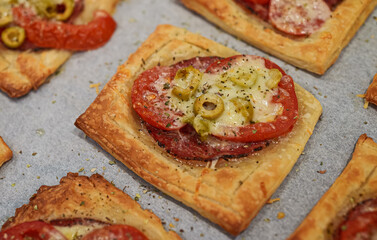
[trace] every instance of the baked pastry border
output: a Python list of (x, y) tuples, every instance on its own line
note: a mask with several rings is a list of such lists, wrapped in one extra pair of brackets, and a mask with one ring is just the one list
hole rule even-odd
[(327, 21), (320, 30), (312, 34), (306, 38), (297, 38), (284, 36), (270, 25), (244, 9), (233, 0), (218, 0), (214, 1), (200, 0), (181, 0), (186, 7), (198, 13), (211, 22), (217, 25), (229, 33), (258, 48), (283, 60), (293, 65), (318, 74), (324, 74), (327, 69), (336, 61), (341, 51), (349, 42), (377, 4), (377, 0), (362, 0), (358, 1), (350, 0), (343, 0), (332, 13), (332, 17)]
[(351, 160), (337, 179), (327, 192), (323, 196), (292, 235), (287, 239), (294, 240), (332, 239), (332, 234), (348, 211), (364, 200), (377, 197), (377, 144), (364, 133), (358, 140)]
[(1, 136), (0, 137), (0, 167), (6, 162), (10, 160), (13, 156), (13, 154), (11, 150), (7, 145)]
[(370, 85), (367, 90), (365, 94), (365, 100), (374, 104), (377, 105), (377, 74), (375, 74), (371, 84)]
[[(34, 51), (32, 50), (20, 51), (7, 49), (0, 43), (0, 89), (9, 95), (9, 97), (15, 98), (23, 96), (30, 92), (32, 89), (37, 90), (42, 84), (46, 82), (47, 78), (57, 71), (58, 68), (66, 62), (73, 53), (71, 51), (51, 49)], [(118, 0), (84, 0), (85, 6), (83, 11), (75, 22), (77, 24), (82, 24), (90, 21), (95, 10), (101, 9), (113, 14), (115, 10)]]
[(216, 161), (208, 162), (207, 167), (199, 167), (191, 166), (181, 163), (167, 153), (150, 137), (141, 124), (141, 120), (132, 108), (131, 99), (131, 91), (134, 79), (142, 72), (157, 65), (168, 65), (197, 56), (217, 56), (226, 57), (240, 54), (235, 51), (187, 30), (168, 25), (160, 25), (141, 46), (124, 64), (119, 67), (117, 72), (86, 111), (76, 120), (75, 125), (98, 143), (107, 151), (141, 177), (167, 194), (180, 201), (199, 212), (203, 216), (218, 224), (230, 233), (236, 235), (244, 230), (287, 175), (297, 160), (304, 148), (322, 111), (320, 103), (308, 92), (296, 84), (296, 91), (299, 101), (299, 118), (292, 132), (272, 143), (269, 147), (243, 159), (220, 166), (216, 166)]
[(85, 176), (80, 176), (76, 173), (68, 173), (67, 176), (62, 178), (59, 185), (51, 186), (41, 186), (37, 193), (30, 198), (30, 202), (16, 209), (15, 216), (10, 218), (2, 227), (3, 230), (24, 222), (41, 220), (47, 222), (55, 220), (80, 218), (97, 220), (105, 223), (116, 224), (124, 224), (132, 226), (140, 230), (151, 240), (159, 240), (163, 239), (172, 240), (177, 240), (182, 239), (173, 231), (166, 231), (163, 226), (159, 218), (149, 210), (143, 210), (140, 205), (124, 192), (114, 186), (99, 174), (95, 174), (89, 177)]

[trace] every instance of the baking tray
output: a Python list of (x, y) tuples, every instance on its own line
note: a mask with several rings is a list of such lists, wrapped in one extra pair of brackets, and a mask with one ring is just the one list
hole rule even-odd
[[(25, 204), (41, 185), (54, 185), (69, 172), (79, 172), (84, 175), (99, 173), (132, 197), (140, 196), (138, 201), (143, 208), (151, 209), (163, 221), (165, 228), (174, 230), (184, 239), (233, 239), (233, 237), (183, 204), (162, 193), (129, 170), (73, 125), (74, 121), (90, 105), (97, 95), (94, 88), (90, 88), (91, 84), (101, 83), (100, 90), (116, 71), (118, 66), (126, 60), (154, 30), (158, 24), (170, 24), (185, 28), (246, 54), (254, 54), (270, 58), (290, 74), (294, 80), (314, 95), (323, 105), (323, 114), (297, 163), (272, 198), (280, 198), (280, 201), (265, 205), (247, 229), (235, 239), (284, 239), (292, 233), (341, 172), (350, 159), (356, 142), (359, 136), (364, 133), (377, 140), (377, 107), (370, 105), (368, 109), (363, 108), (364, 100), (355, 96), (365, 92), (377, 70), (377, 9), (372, 13), (350, 43), (343, 51), (336, 63), (322, 77), (296, 68), (264, 53), (224, 32), (197, 15), (184, 8), (178, 0), (129, 0), (120, 2), (114, 17), (118, 23), (118, 28), (110, 42), (98, 50), (74, 54), (56, 75), (52, 76), (49, 83), (19, 99), (10, 99), (5, 93), (0, 93), (0, 134), (14, 152), (14, 158), (0, 168), (0, 224), (4, 223), (8, 217), (13, 216), (15, 209)], [(279, 211), (285, 213), (285, 217), (281, 219), (276, 218)], [(324, 174), (317, 172), (327, 170)]]

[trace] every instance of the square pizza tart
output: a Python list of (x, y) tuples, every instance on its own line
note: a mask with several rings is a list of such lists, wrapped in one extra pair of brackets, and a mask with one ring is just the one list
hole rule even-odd
[(203, 16), (226, 31), (252, 45), (293, 65), (318, 74), (323, 74), (337, 59), (341, 51), (348, 43), (377, 4), (377, 0), (363, 0), (359, 1), (351, 0), (300, 0), (296, 1), (282, 0), (218, 0), (214, 1), (200, 0), (181, 0), (185, 6)]
[[(28, 46), (21, 46), (21, 50), (8, 48), (3, 45), (0, 40), (0, 89), (6, 93), (11, 97), (20, 97), (25, 95), (33, 89), (36, 90), (62, 65), (69, 59), (73, 52), (67, 50), (48, 48), (38, 48), (26, 40), (24, 45), (30, 45), (30, 49)], [(101, 10), (111, 13), (114, 12), (118, 0), (75, 0), (75, 10), (80, 7), (79, 15), (75, 16), (74, 23), (76, 25), (88, 24), (93, 18), (94, 11)], [(10, 8), (11, 3), (0, 3), (0, 8), (3, 10), (4, 6)], [(0, 33), (5, 32), (6, 26), (0, 26)], [(28, 1), (25, 1), (25, 5), (20, 6), (28, 6)], [(74, 0), (68, 0), (67, 2), (72, 1)], [(29, 33), (26, 30), (26, 35)], [(72, 15), (76, 14), (74, 11)], [(12, 11), (8, 9), (7, 11)]]
[(89, 177), (85, 176), (80, 176), (76, 173), (68, 173), (67, 176), (62, 178), (59, 185), (51, 186), (41, 186), (37, 192), (30, 199), (29, 203), (23, 205), (15, 211), (15, 216), (9, 218), (2, 227), (0, 233), (0, 239), (60, 239), (64, 240), (91, 239), (121, 239), (158, 240), (162, 239), (171, 240), (180, 240), (181, 238), (173, 231), (166, 231), (163, 226), (160, 219), (150, 211), (142, 209), (140, 205), (128, 195), (114, 186), (99, 174), (95, 174)]
[[(220, 59), (238, 55), (230, 59), (242, 59), (246, 62), (251, 61), (269, 63), (284, 72), (275, 64), (261, 57), (240, 55), (235, 51), (187, 30), (168, 25), (159, 25), (155, 31), (127, 61), (119, 67), (117, 72), (86, 111), (76, 120), (75, 125), (82, 130), (116, 158), (141, 177), (162, 191), (197, 211), (202, 215), (222, 227), (234, 236), (244, 230), (278, 187), (294, 165), (304, 148), (322, 112), (322, 107), (314, 96), (292, 81), (292, 92), (297, 95), (297, 111), (288, 108), (283, 110), (287, 113), (291, 110), (295, 114), (293, 118), (296, 122), (290, 132), (269, 142), (259, 141), (255, 143), (237, 145), (241, 150), (241, 154), (225, 150), (223, 156), (216, 155), (220, 149), (213, 149), (214, 158), (201, 159), (196, 155), (204, 144), (192, 146), (192, 142), (182, 142), (174, 148), (175, 137), (155, 141), (153, 137), (165, 136), (141, 119), (133, 107), (132, 98), (141, 96), (133, 87), (135, 80), (142, 76), (154, 77), (153, 69), (167, 70), (171, 64), (187, 67), (178, 71), (176, 76), (188, 74), (195, 83), (196, 74), (201, 75), (195, 68), (200, 62), (215, 61), (211, 66), (217, 66), (224, 70), (226, 66), (220, 66)], [(175, 155), (176, 150), (182, 154), (191, 155), (191, 160)], [(254, 146), (253, 154), (243, 154), (244, 149)], [(162, 84), (159, 88), (162, 92), (171, 86), (158, 80)], [(230, 78), (242, 85), (249, 82), (239, 82), (240, 78), (235, 77)], [(174, 127), (174, 123), (162, 123), (166, 128)], [(202, 135), (198, 142), (213, 138)], [(278, 69), (269, 69), (270, 73), (281, 74)], [(249, 68), (243, 74), (249, 77)], [(200, 153), (203, 155), (208, 154), (209, 150)], [(168, 150), (168, 145), (173, 143), (173, 147)], [(206, 123), (202, 118), (198, 124)], [(258, 135), (256, 130), (252, 130), (252, 134)], [(185, 91), (179, 92), (183, 98)], [(146, 105), (140, 109), (149, 109)], [(157, 112), (156, 116), (165, 115)], [(147, 98), (154, 99), (155, 95)], [(149, 120), (154, 121), (153, 115)], [(164, 105), (170, 104), (164, 101)], [(214, 98), (219, 99), (217, 94)]]
[(375, 234), (377, 223), (377, 174), (376, 170), (377, 166), (377, 144), (364, 133), (358, 140), (351, 160), (343, 171), (331, 187), (323, 196), (292, 235), (287, 239), (296, 240), (333, 239), (339, 240), (346, 239), (372, 239), (373, 232)]

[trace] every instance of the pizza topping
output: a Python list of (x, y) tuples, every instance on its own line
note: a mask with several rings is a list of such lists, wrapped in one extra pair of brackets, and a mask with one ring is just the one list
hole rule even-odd
[(351, 210), (348, 214), (346, 220), (339, 225), (338, 230), (335, 235), (335, 240), (346, 240), (355, 239), (353, 240), (362, 239), (375, 239), (377, 236), (377, 199), (370, 199), (361, 203)]
[(10, 5), (4, 4), (0, 4), (0, 27), (3, 27), (7, 25), (12, 22), (12, 18), (11, 9)]
[(5, 29), (5, 30), (1, 32), (1, 38), (3, 42), (7, 47), (12, 48), (17, 48), (21, 46), (24, 43), (25, 39), (25, 30), (22, 28), (18, 27), (14, 26), (16, 27), (9, 27)]
[(0, 240), (23, 240), (27, 239), (34, 240), (63, 240), (76, 239), (91, 240), (95, 239), (110, 240), (116, 239), (121, 240), (147, 240), (147, 237), (142, 232), (135, 228), (127, 225), (110, 225), (99, 221), (88, 219), (64, 219), (52, 221), (51, 224), (40, 221), (27, 222), (19, 224), (15, 226), (0, 232)]
[(57, 230), (50, 224), (40, 221), (34, 221), (32, 222), (27, 222), (19, 224), (0, 233), (0, 240), (22, 240), (26, 239), (41, 240), (66, 240), (66, 238)]
[(322, 0), (271, 0), (270, 5), (269, 19), (274, 26), (279, 30), (286, 33), (294, 35), (308, 35), (314, 32), (320, 28), (323, 24), (331, 15), (331, 11), (328, 5)]
[(84, 240), (96, 240), (94, 239), (100, 240), (98, 239), (105, 240), (115, 240), (113, 239), (122, 240), (147, 240), (147, 238), (142, 232), (135, 228), (130, 226), (124, 225), (112, 225), (99, 229), (95, 230), (86, 235), (81, 239)]
[[(187, 102), (180, 98), (185, 98), (194, 91), (190, 87), (195, 88), (195, 81), (197, 81), (197, 77), (198, 71), (203, 72), (211, 64), (220, 58), (215, 57), (200, 57), (180, 62), (170, 67), (156, 67), (142, 73), (135, 81), (132, 90), (132, 103), (135, 110), (142, 118), (144, 120), (153, 126), (165, 130), (174, 130), (182, 128), (186, 123), (181, 118), (184, 114), (176, 108), (172, 107), (171, 99), (173, 95), (182, 102)], [(186, 76), (190, 83), (185, 85), (179, 81), (184, 76)], [(177, 85), (172, 88), (171, 85), (171, 81), (176, 78)], [(179, 69), (185, 69), (180, 71)]]
[(116, 27), (116, 23), (109, 14), (101, 10), (94, 12), (94, 19), (86, 25), (74, 25), (66, 23), (58, 23), (41, 19), (34, 15), (33, 12), (29, 9), (21, 7), (14, 7), (13, 10), (14, 22), (25, 29), (28, 40), (39, 47), (72, 50), (79, 51), (95, 49), (105, 44), (111, 37)]
[(55, 18), (56, 20), (63, 21), (67, 20), (72, 14), (74, 11), (75, 4), (74, 0), (62, 0), (61, 3), (56, 3), (55, 1), (49, 0), (33, 0), (33, 5), (36, 7), (38, 14), (48, 18)]
[[(172, 93), (182, 100), (189, 100), (189, 99), (197, 89), (203, 75), (200, 71), (191, 66), (190, 66), (186, 68), (179, 69), (176, 74), (174, 80), (176, 84), (172, 90)], [(180, 85), (188, 85), (186, 86), (182, 86)]]
[[(214, 159), (225, 155), (236, 156), (241, 156), (262, 148), (268, 144), (264, 141), (284, 134), (290, 131), (297, 119), (298, 111), (297, 98), (295, 94), (293, 81), (280, 67), (266, 59), (260, 57), (240, 55), (224, 59), (218, 59), (207, 65), (206, 69), (202, 67), (198, 69), (179, 63), (169, 67), (158, 67), (145, 71), (135, 80), (132, 92), (132, 101), (134, 109), (146, 123), (148, 131), (155, 140), (170, 153), (184, 159), (197, 159), (201, 160)], [(197, 61), (209, 62), (204, 58), (196, 58)], [(194, 60), (188, 60), (184, 63), (194, 63)], [(183, 67), (177, 70), (178, 66)]]
[(297, 36), (304, 36), (309, 35), (321, 28), (323, 24), (331, 15), (331, 10), (342, 0), (237, 0), (240, 4), (250, 10), (265, 21), (270, 23), (277, 29), (287, 34)]
[[(244, 143), (222, 140), (208, 134), (204, 141), (199, 133), (189, 124), (179, 130), (167, 131), (156, 128), (146, 123), (146, 127), (151, 136), (158, 142), (159, 146), (163, 147), (167, 152), (182, 159), (195, 160), (209, 160), (221, 158), (228, 159), (226, 158), (244, 157), (251, 153), (261, 150), (269, 144), (265, 141), (259, 142)], [(203, 130), (208, 133), (207, 129)]]
[[(256, 71), (258, 75), (256, 83), (242, 87), (238, 84), (229, 85), (227, 82), (221, 83), (224, 88), (216, 89), (216, 84), (209, 84), (214, 87), (207, 91), (218, 93), (224, 97), (226, 105), (224, 113), (215, 122), (211, 122), (210, 133), (222, 139), (242, 142), (261, 141), (277, 137), (290, 131), (297, 119), (298, 111), (297, 98), (295, 94), (293, 81), (291, 77), (285, 74), (283, 70), (275, 64), (268, 60), (257, 56), (235, 56), (230, 58), (225, 59), (210, 66), (206, 71), (213, 76), (220, 75), (224, 76), (224, 72), (237, 72), (240, 67), (247, 69), (251, 72)], [(239, 78), (243, 78), (243, 73)]]

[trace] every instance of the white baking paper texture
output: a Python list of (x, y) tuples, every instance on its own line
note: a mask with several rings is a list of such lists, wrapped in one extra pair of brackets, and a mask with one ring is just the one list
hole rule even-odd
[[(143, 208), (151, 209), (163, 221), (165, 228), (174, 230), (184, 239), (234, 239), (230, 235), (183, 204), (162, 193), (129, 170), (73, 125), (76, 118), (85, 111), (97, 95), (94, 87), (90, 88), (91, 84), (100, 83), (100, 90), (115, 73), (119, 64), (123, 63), (155, 29), (158, 24), (172, 24), (200, 34), (245, 54), (254, 54), (268, 57), (289, 73), (294, 80), (314, 95), (323, 105), (323, 114), (297, 163), (273, 196), (281, 200), (265, 206), (251, 223), (249, 227), (235, 239), (260, 239), (267, 240), (284, 239), (292, 233), (341, 172), (350, 159), (356, 142), (359, 136), (364, 133), (377, 140), (377, 108), (371, 104), (367, 110), (363, 108), (364, 100), (355, 96), (365, 92), (377, 70), (377, 9), (373, 12), (350, 43), (343, 51), (336, 63), (322, 77), (296, 68), (236, 39), (187, 9), (177, 0), (129, 0), (121, 1), (114, 16), (118, 24), (116, 32), (110, 42), (98, 50), (74, 54), (61, 69), (59, 74), (52, 76), (49, 83), (19, 99), (12, 99), (0, 92), (0, 134), (13, 150), (15, 157), (0, 168), (0, 225), (9, 217), (14, 215), (15, 209), (25, 204), (41, 185), (56, 185), (61, 177), (65, 176), (68, 172), (79, 172), (85, 175), (99, 173), (133, 198), (140, 195), (139, 202)], [(279, 212), (285, 213), (285, 217), (281, 219), (276, 218)], [(326, 170), (324, 174), (317, 173)]]

